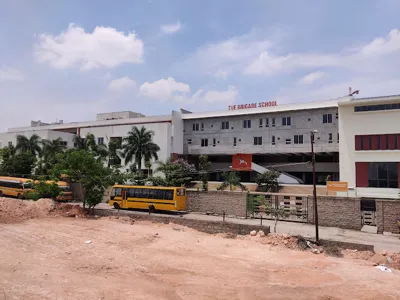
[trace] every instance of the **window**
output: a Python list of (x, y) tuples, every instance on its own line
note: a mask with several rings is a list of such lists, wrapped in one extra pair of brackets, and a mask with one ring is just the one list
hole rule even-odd
[(208, 147), (208, 139), (201, 139), (201, 147)]
[(217, 139), (213, 138), (213, 147), (217, 146), (216, 145), (216, 140)]
[(272, 118), (272, 127), (275, 127), (275, 118)]
[(291, 144), (291, 139), (286, 139), (285, 142), (285, 144)]
[(398, 166), (396, 162), (383, 162), (375, 163), (368, 163), (368, 187), (385, 188), (398, 188)]
[(121, 164), (121, 160), (119, 156), (115, 156), (117, 157), (111, 157), (109, 160), (110, 167), (111, 166), (120, 166)]
[(8, 143), (9, 148), (10, 147), (14, 145), (13, 144), (10, 140)]
[(254, 145), (262, 145), (262, 137), (254, 137)]
[(377, 111), (384, 110), (389, 110), (400, 109), (400, 103), (394, 103), (392, 104), (374, 105), (358, 106), (354, 107), (354, 111), (357, 112)]
[(114, 197), (122, 197), (122, 188), (114, 188), (112, 191), (111, 195), (111, 199), (114, 199)]
[(221, 127), (222, 131), (223, 130), (229, 129), (229, 121), (223, 121)]
[(291, 126), (291, 117), (282, 117), (282, 126)]
[(360, 150), (364, 150), (364, 139), (362, 135), (360, 138)]
[[(379, 134), (377, 137), (377, 149), (381, 149), (381, 137)], [(369, 137), (372, 141), (372, 136), (370, 136)], [(371, 145), (369, 149), (371, 150), (372, 149)]]
[(104, 138), (102, 137), (100, 137), (97, 139), (98, 143), (96, 144), (100, 145), (103, 145), (104, 143)]
[[(194, 123), (193, 126), (193, 131), (200, 131), (200, 123)], [(201, 123), (201, 127), (202, 129), (201, 128), (202, 132), (204, 129), (204, 125), (205, 124)]]
[(387, 150), (390, 149), (389, 144), (389, 135), (385, 135), (385, 148), (383, 149)]
[(188, 138), (187, 141), (187, 142), (190, 146), (192, 143), (192, 139)]
[(269, 127), (269, 118), (266, 118), (265, 121), (265, 127)]
[(398, 137), (397, 133), (395, 136), (394, 134), (394, 149), (399, 149)]
[(67, 141), (61, 141), (59, 142), (61, 146), (63, 146), (67, 147), (68, 144)]
[(243, 123), (243, 128), (251, 128), (251, 120), (244, 120)]
[(323, 117), (323, 122), (324, 124), (328, 123), (332, 123), (332, 114), (324, 114)]
[(259, 126), (260, 128), (263, 127), (263, 120), (261, 117), (259, 120)]
[(303, 144), (303, 135), (294, 135), (294, 144)]
[(339, 133), (337, 133), (337, 143), (339, 143)]
[(237, 139), (235, 136), (233, 139), (233, 146), (236, 146), (237, 144)]
[(332, 143), (333, 141), (333, 134), (331, 133), (329, 133), (328, 143)]
[(276, 141), (275, 136), (272, 136), (271, 139), (272, 145), (276, 145)]

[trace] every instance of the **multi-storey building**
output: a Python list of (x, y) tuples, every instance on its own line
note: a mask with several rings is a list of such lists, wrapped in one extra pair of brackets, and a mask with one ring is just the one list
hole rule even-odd
[(399, 198), (400, 176), (400, 95), (391, 96), (364, 98), (353, 99), (353, 98), (342, 99), (339, 103), (339, 132), (341, 140), (339, 145), (340, 159), (340, 180), (348, 182), (350, 190), (348, 195), (353, 195), (367, 197), (390, 198)]
[[(312, 182), (312, 171), (308, 162), (311, 161), (311, 151), (310, 132), (317, 129), (315, 146), (318, 181), (323, 183), (328, 175), (333, 180), (339, 180), (339, 169), (338, 156), (339, 146), (337, 101), (329, 101), (286, 105), (212, 112), (196, 113), (186, 113), (182, 115), (184, 122), (184, 131), (183, 150), (190, 161), (196, 161), (199, 155), (207, 154), (212, 162), (212, 170), (228, 170), (232, 162), (232, 155), (239, 153), (252, 154), (253, 163), (265, 167), (272, 165), (279, 170), (294, 175), (306, 183)], [(241, 172), (243, 181), (254, 181), (255, 172)], [(213, 177), (218, 180), (218, 172)]]

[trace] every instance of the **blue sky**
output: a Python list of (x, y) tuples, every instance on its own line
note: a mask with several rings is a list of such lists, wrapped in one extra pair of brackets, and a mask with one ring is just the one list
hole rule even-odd
[(228, 105), (275, 100), (278, 104), (332, 99), (346, 95), (349, 86), (359, 90), (362, 97), (400, 93), (400, 24), (398, 20), (400, 0), (313, 1), (237, 0), (223, 1), (193, 0), (69, 1), (50, 1), (0, 0), (0, 100), (1, 106), (0, 131), (12, 127), (29, 125), (31, 119), (52, 122), (62, 119), (66, 121), (93, 120), (97, 112), (131, 110), (149, 115), (170, 113), (174, 109), (184, 108), (194, 111), (227, 109)]

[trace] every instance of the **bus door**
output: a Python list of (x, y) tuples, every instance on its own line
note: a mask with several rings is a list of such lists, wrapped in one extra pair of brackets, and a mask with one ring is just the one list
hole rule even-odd
[(124, 188), (122, 190), (122, 207), (126, 208), (130, 208), (128, 206), (127, 198), (127, 195), (128, 189)]

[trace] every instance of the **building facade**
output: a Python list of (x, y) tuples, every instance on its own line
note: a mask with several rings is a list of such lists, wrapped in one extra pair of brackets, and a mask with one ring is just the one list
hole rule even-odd
[(339, 114), (339, 131), (341, 142), (339, 145), (340, 159), (340, 180), (348, 182), (350, 189), (350, 195), (365, 197), (392, 198), (399, 198), (400, 176), (400, 96), (392, 96), (353, 99), (353, 98), (342, 99), (338, 104)]
[[(228, 170), (232, 163), (232, 155), (239, 153), (252, 154), (253, 163), (266, 168), (270, 166), (299, 178), (304, 183), (312, 183), (312, 171), (310, 167), (311, 155), (311, 145), (310, 134), (311, 130), (317, 130), (315, 144), (318, 182), (323, 183), (328, 175), (332, 180), (339, 179), (339, 166), (338, 159), (339, 145), (337, 100), (311, 103), (293, 104), (286, 105), (202, 113), (183, 113), (184, 127), (184, 134), (183, 149), (188, 158), (195, 161), (199, 155), (207, 154), (212, 162), (212, 170)], [(243, 181), (254, 181), (255, 172), (241, 172)]]

